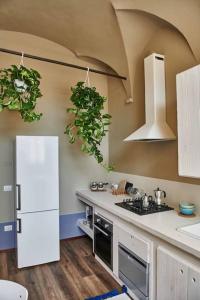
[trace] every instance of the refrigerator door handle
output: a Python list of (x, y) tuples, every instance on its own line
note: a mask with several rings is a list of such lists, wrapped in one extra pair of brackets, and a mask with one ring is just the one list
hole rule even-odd
[(21, 185), (20, 184), (16, 184), (16, 210), (21, 210)]
[(22, 233), (22, 229), (21, 220), (20, 218), (17, 218), (17, 233)]

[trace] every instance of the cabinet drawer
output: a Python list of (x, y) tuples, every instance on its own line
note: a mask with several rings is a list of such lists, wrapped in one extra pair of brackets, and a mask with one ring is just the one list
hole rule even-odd
[(149, 243), (145, 241), (137, 235), (136, 235), (133, 233), (126, 231), (123, 229), (119, 227), (118, 228), (118, 233), (119, 243), (123, 244), (125, 246), (133, 252), (144, 260), (144, 261), (149, 262), (149, 252), (150, 246), (149, 248)]

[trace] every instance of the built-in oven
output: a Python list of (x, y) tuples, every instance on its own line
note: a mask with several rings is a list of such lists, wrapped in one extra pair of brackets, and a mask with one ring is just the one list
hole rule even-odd
[(94, 252), (112, 271), (113, 267), (113, 258), (112, 254), (113, 250), (113, 226), (112, 222), (111, 222), (99, 214), (95, 214), (94, 217)]
[(119, 243), (119, 277), (122, 281), (137, 297), (138, 299), (143, 300), (148, 300), (149, 298), (149, 263), (146, 262), (137, 255), (128, 249), (123, 245)]

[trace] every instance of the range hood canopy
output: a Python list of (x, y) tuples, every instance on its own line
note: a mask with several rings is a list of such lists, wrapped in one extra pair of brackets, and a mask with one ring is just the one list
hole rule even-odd
[(160, 141), (175, 140), (176, 138), (166, 121), (166, 106), (165, 83), (165, 75), (164, 56), (159, 54), (154, 53), (144, 59), (145, 79), (145, 107), (146, 123), (126, 138), (124, 141), (149, 141), (147, 142)]

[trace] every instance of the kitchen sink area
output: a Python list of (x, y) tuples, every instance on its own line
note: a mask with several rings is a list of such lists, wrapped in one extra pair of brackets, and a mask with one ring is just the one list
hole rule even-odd
[(192, 237), (196, 239), (200, 239), (200, 222), (197, 223), (185, 226), (178, 228), (177, 227), (177, 231), (181, 232)]

